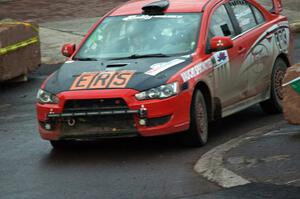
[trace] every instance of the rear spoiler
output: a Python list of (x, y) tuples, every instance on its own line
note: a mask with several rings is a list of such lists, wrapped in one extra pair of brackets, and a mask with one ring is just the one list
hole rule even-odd
[(282, 1), (280, 0), (272, 0), (273, 2), (273, 8), (269, 11), (273, 14), (277, 14), (277, 15), (281, 13), (283, 10)]
[[(255, 0), (259, 3), (273, 14), (278, 15), (283, 11), (282, 0)], [(270, 7), (270, 3), (271, 5), (271, 10)]]

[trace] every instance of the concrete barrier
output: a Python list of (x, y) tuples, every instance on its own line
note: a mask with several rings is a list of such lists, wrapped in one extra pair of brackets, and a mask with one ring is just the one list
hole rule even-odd
[(26, 76), (30, 72), (34, 71), (40, 66), (41, 62), (41, 57), (39, 36), (38, 29), (37, 25), (29, 23), (12, 21), (10, 20), (2, 20), (0, 23), (0, 82), (13, 79), (22, 76)]
[(290, 23), (290, 27), (291, 31), (295, 33), (299, 33), (300, 31), (300, 21), (297, 21)]
[(284, 94), (283, 105), (284, 116), (287, 121), (292, 124), (295, 124), (300, 125), (300, 64), (296, 64), (288, 69), (283, 82), (283, 90)]

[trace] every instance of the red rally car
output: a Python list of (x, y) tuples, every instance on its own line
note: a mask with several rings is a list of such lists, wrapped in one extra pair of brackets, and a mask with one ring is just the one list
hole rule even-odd
[(183, 139), (189, 144), (200, 146), (207, 142), (208, 134), (208, 122), (230, 115), (259, 102), (263, 110), (269, 113), (281, 112), (282, 96), (282, 79), (291, 62), (290, 32), (287, 17), (281, 15), (282, 8), (281, 0), (273, 0), (273, 8), (269, 11), (255, 0), (166, 0), (159, 1), (147, 0), (134, 0), (114, 9), (102, 18), (92, 27), (77, 49), (74, 44), (63, 45), (62, 52), (69, 59), (42, 84), (37, 96), (37, 116), (40, 134), (43, 139), (49, 140), (54, 147), (62, 146), (67, 140), (86, 140), (111, 137), (154, 136), (183, 132)]

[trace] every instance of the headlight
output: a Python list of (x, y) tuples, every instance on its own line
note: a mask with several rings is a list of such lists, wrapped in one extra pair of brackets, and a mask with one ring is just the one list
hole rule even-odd
[(169, 84), (160, 86), (161, 87), (153, 88), (152, 89), (136, 94), (135, 96), (137, 100), (141, 100), (156, 99), (161, 99), (170, 97), (175, 95), (178, 94), (179, 91), (178, 86), (178, 82), (174, 82)]
[(37, 99), (39, 103), (44, 104), (58, 104), (59, 101), (58, 97), (53, 94), (50, 93), (41, 89), (40, 88), (37, 94)]

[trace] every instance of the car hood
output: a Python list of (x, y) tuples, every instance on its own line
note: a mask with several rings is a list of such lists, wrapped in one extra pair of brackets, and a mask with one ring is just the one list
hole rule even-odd
[(50, 93), (57, 94), (64, 91), (77, 90), (114, 89), (119, 89), (123, 88), (132, 89), (139, 91), (148, 90), (148, 89), (157, 87), (164, 84), (176, 73), (191, 62), (192, 58), (190, 57), (168, 57), (164, 58), (145, 58), (141, 59), (119, 60), (85, 61), (68, 61), (61, 66), (47, 81), (44, 89)]

